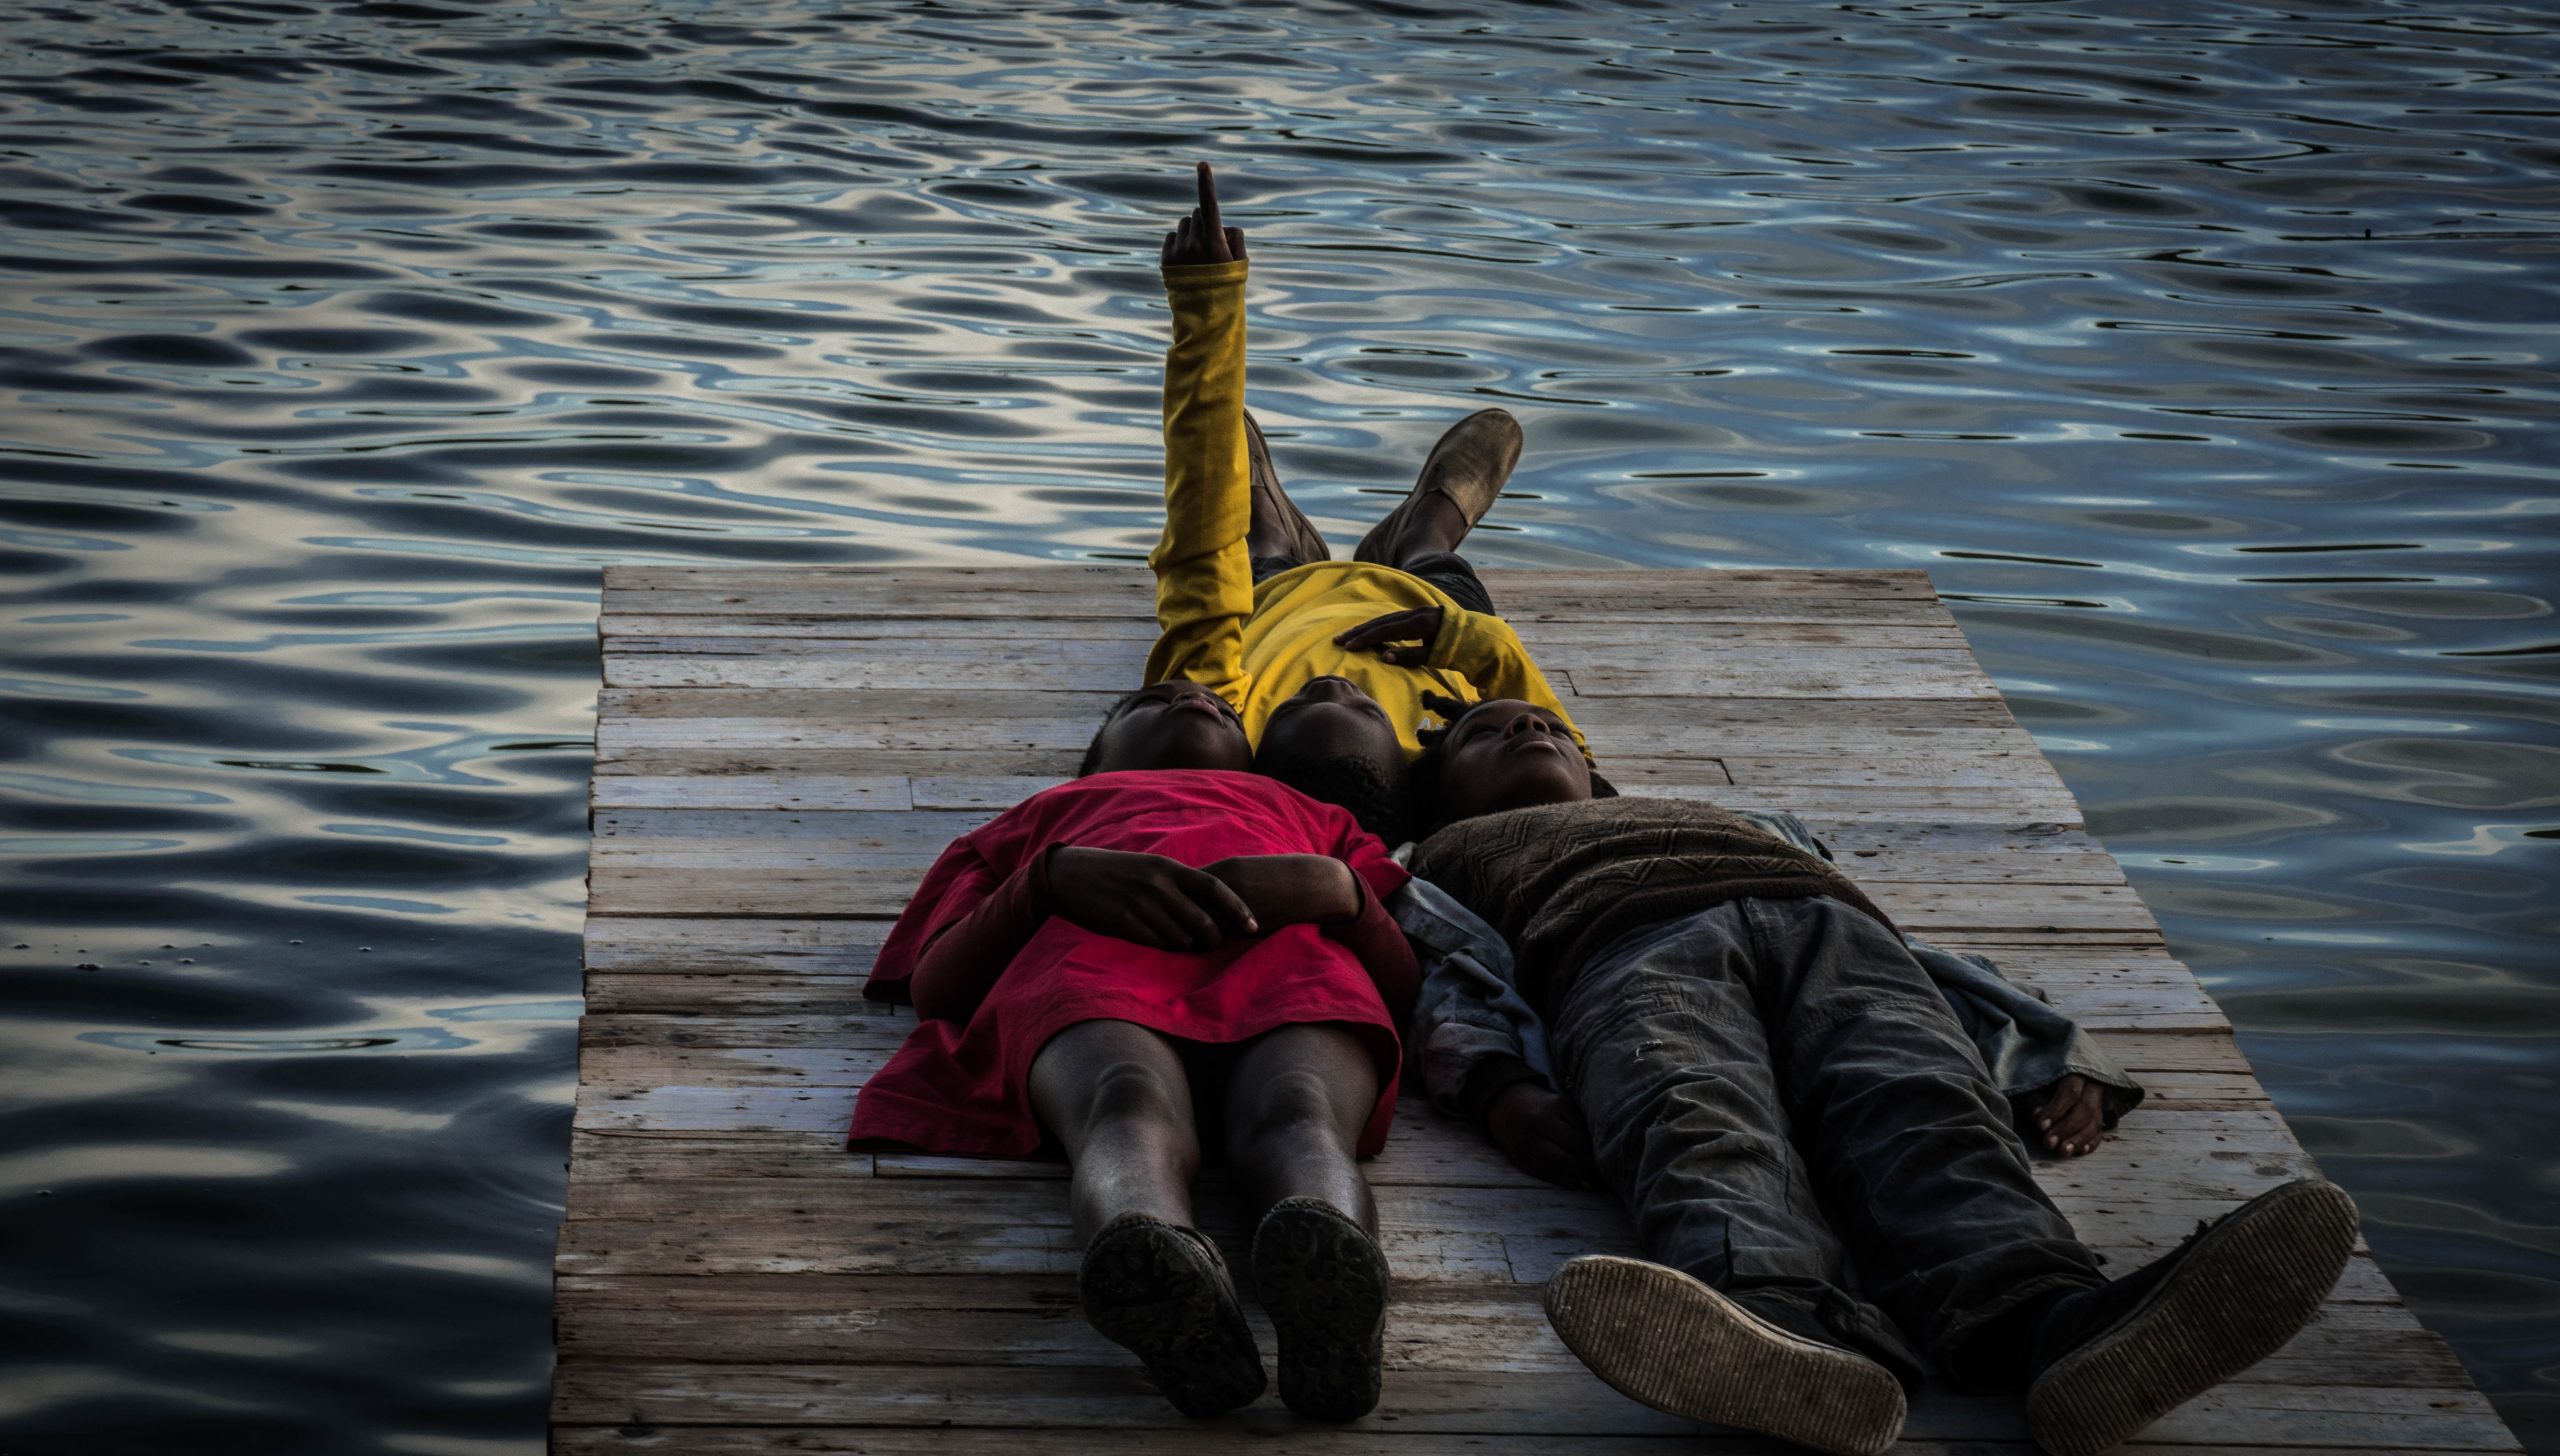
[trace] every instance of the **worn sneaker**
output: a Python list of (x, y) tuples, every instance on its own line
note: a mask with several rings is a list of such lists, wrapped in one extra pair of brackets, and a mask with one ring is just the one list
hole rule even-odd
[(1569, 1349), (1600, 1378), (1635, 1401), (1684, 1418), (1740, 1428), (1841, 1456), (1879, 1456), (1898, 1441), (1906, 1414), (1905, 1390), (1888, 1370), (1860, 1354), (1780, 1329), (1683, 1271), (1633, 1258), (1595, 1255), (1571, 1259), (1547, 1284), (1544, 1303), (1551, 1325)]
[(2343, 1189), (2312, 1177), (2285, 1184), (2204, 1225), (2173, 1252), (2109, 1284), (2067, 1296), (2044, 1318), (2038, 1333), (2038, 1373), (2026, 1397), (2030, 1438), (2053, 1456), (2094, 1456), (2121, 1443), (2173, 1409), (2274, 1353), (2310, 1321), (2341, 1275), (2357, 1236), (2356, 1209)]
[(1188, 1416), (1208, 1416), (1234, 1409), (1257, 1399), (1267, 1384), (1262, 1360), (1223, 1260), (1204, 1235), (1142, 1213), (1129, 1213), (1112, 1220), (1091, 1241), (1080, 1264), (1078, 1286), (1086, 1319), (1099, 1333), (1134, 1352), (1167, 1400)]
[(1381, 1395), (1384, 1315), (1389, 1291), (1388, 1266), (1374, 1239), (1353, 1219), (1319, 1198), (1284, 1198), (1263, 1217), (1254, 1238), (1252, 1255), (1256, 1287), (1278, 1335), (1279, 1394), (1291, 1410), (1317, 1420), (1352, 1420), (1374, 1409)]
[(1330, 560), (1331, 549), (1317, 529), (1283, 489), (1258, 422), (1248, 410), (1243, 415), (1248, 448), (1250, 504), (1249, 541), (1255, 556), (1286, 555), (1302, 564)]
[(1491, 408), (1470, 415), (1447, 430), (1433, 448), (1407, 498), (1362, 537), (1354, 552), (1355, 561), (1400, 566), (1405, 554), (1403, 538), (1428, 499), (1439, 495), (1457, 507), (1468, 530), (1481, 520), (1496, 501), (1521, 453), (1524, 435), (1516, 419), (1505, 409)]

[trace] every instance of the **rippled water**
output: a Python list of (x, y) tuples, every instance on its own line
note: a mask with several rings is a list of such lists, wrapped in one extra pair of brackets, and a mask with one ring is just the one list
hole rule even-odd
[(575, 5), (169, 0), (8, 9), (0, 36), (0, 425), (9, 922), (0, 1177), (0, 1434), (13, 1449), (482, 1452), (537, 1449), (549, 1364), (547, 1268), (572, 1086), (596, 570), (605, 561), (1132, 560), (1153, 535), (1160, 316), (1150, 258), (1196, 153), (1216, 158), (1256, 254), (1253, 398), (1300, 498), (1347, 540), (1399, 490), (1444, 422), (1493, 401), (1525, 419), (1531, 452), (1478, 552), (1498, 565), (1923, 565), (2244, 1038), (2306, 1142), (2357, 1193), (2390, 1273), (2530, 1434), (2560, 1430), (2560, 1202), (2552, 945), (2560, 744), (2554, 729), (2554, 258), (2560, 258), (2560, 49), (2533, 6), (2330, 3), (1525, 5), (1470, 19), (1423, 7)]

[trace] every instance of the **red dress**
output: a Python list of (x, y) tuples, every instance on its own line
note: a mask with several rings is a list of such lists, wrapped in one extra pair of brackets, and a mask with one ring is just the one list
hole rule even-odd
[(1411, 955), (1381, 903), (1410, 877), (1349, 813), (1254, 774), (1203, 770), (1150, 770), (1097, 774), (1042, 791), (949, 846), (931, 868), (882, 947), (865, 989), (871, 998), (904, 1002), (907, 981), (938, 940), (991, 901), (1024, 903), (1048, 847), (1066, 845), (1159, 854), (1197, 867), (1235, 855), (1322, 853), (1345, 860), (1367, 891), (1362, 919), (1332, 932), (1301, 923), (1204, 953), (1160, 950), (1083, 929), (1060, 915), (1039, 920), (966, 1024), (925, 1019), (859, 1094), (849, 1136), (854, 1145), (899, 1144), (937, 1153), (1013, 1158), (1033, 1155), (1046, 1141), (1027, 1094), (1031, 1061), (1050, 1038), (1073, 1023), (1123, 1019), (1192, 1043), (1235, 1044), (1284, 1025), (1329, 1022), (1364, 1028), (1378, 1064), (1381, 1093), (1357, 1149), (1370, 1156), (1382, 1145), (1392, 1117), (1399, 1057), (1398, 1029), (1364, 961)]

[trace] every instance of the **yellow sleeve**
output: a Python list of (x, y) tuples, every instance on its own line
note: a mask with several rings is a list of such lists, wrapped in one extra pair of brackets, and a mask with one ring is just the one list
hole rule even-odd
[(1557, 697), (1515, 631), (1501, 617), (1457, 609), (1446, 611), (1442, 631), (1432, 644), (1429, 665), (1460, 673), (1474, 688), (1480, 700), (1507, 699), (1525, 701), (1556, 714), (1564, 722), (1588, 762), (1593, 760), (1587, 740)]
[(1247, 680), (1242, 661), (1243, 625), (1254, 607), (1247, 539), (1251, 516), (1243, 406), (1246, 346), (1244, 299), (1247, 263), (1234, 263), (1178, 265), (1163, 269), (1173, 317), (1173, 340), (1167, 355), (1163, 389), (1166, 519), (1162, 538), (1148, 559), (1156, 577), (1159, 637), (1147, 660), (1145, 682), (1187, 679), (1210, 687), (1241, 709)]

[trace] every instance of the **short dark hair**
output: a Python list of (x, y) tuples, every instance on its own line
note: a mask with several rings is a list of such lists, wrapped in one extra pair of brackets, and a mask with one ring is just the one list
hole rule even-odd
[(1424, 745), (1422, 753), (1409, 763), (1406, 774), (1406, 796), (1413, 835), (1418, 841), (1447, 823), (1441, 787), (1446, 761), (1445, 745), (1450, 727), (1420, 729), (1418, 736)]
[(1408, 775), (1398, 752), (1396, 766), (1390, 770), (1360, 755), (1299, 756), (1267, 749), (1256, 754), (1253, 770), (1319, 801), (1350, 811), (1361, 827), (1392, 846), (1403, 842), (1413, 830)]
[(1127, 694), (1116, 700), (1105, 713), (1075, 773), (1075, 777), (1082, 778), (1095, 772), (1103, 751), (1103, 738), (1114, 719), (1142, 690)]

